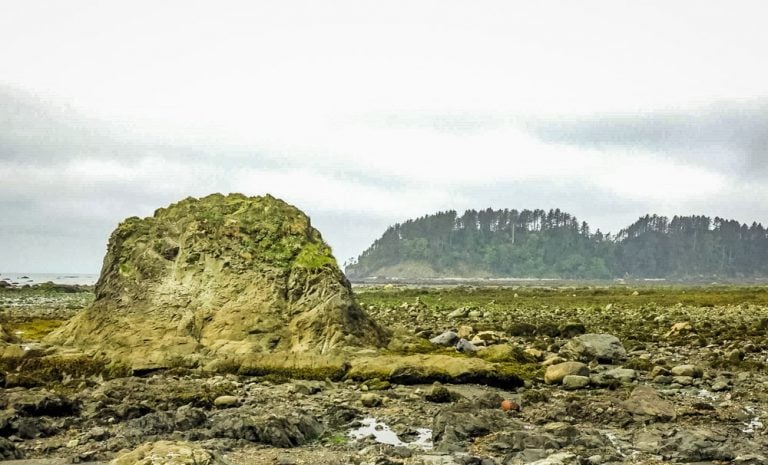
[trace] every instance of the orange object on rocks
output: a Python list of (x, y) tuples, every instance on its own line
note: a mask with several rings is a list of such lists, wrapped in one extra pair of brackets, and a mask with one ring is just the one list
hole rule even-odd
[(513, 401), (506, 399), (501, 402), (501, 408), (504, 412), (512, 410), (513, 411), (519, 411), (521, 407), (520, 406), (520, 405)]

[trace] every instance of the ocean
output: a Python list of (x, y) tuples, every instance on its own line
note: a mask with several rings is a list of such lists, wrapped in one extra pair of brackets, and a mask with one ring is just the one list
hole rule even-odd
[(0, 272), (0, 280), (4, 280), (12, 283), (16, 285), (33, 284), (52, 282), (58, 284), (68, 284), (91, 285), (95, 284), (99, 276), (98, 274), (76, 273), (34, 273), (4, 272)]

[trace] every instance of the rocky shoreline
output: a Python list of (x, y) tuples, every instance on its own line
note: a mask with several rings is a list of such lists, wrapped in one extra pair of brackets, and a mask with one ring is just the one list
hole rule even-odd
[[(26, 458), (26, 463), (58, 458), (65, 461), (131, 463), (153, 455), (152, 446), (201, 463), (260, 464), (485, 464), (736, 463), (751, 464), (768, 463), (768, 374), (765, 368), (767, 307), (748, 303), (710, 307), (689, 305), (656, 308), (653, 319), (642, 305), (633, 308), (624, 303), (592, 309), (519, 306), (515, 312), (501, 311), (499, 304), (453, 308), (434, 304), (431, 299), (448, 299), (446, 294), (427, 295), (415, 301), (407, 292), (388, 290), (400, 304), (382, 303), (380, 296), (359, 294), (371, 316), (393, 330), (395, 339), (378, 357), (437, 356), (480, 361), (503, 360), (526, 368), (523, 385), (491, 386), (468, 383), (406, 384), (407, 378), (388, 379), (347, 376), (337, 380), (297, 380), (275, 375), (261, 376), (210, 373), (202, 369), (167, 369), (140, 377), (64, 376), (60, 381), (34, 386), (12, 386), (14, 373), (6, 373), (6, 388), (0, 392), (0, 453), (5, 460)], [(394, 444), (379, 443), (367, 428), (374, 423)], [(459, 340), (472, 345), (471, 353), (457, 351)], [(12, 324), (14, 313), (5, 313), (3, 325)], [(28, 321), (37, 311), (30, 305), (25, 316)], [(429, 431), (429, 441), (416, 441), (424, 431)], [(49, 315), (50, 307), (42, 306), (40, 315)], [(510, 296), (526, 290), (507, 290)]]

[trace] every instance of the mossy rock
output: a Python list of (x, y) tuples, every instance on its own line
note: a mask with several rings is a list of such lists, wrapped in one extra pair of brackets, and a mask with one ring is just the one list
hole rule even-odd
[(347, 373), (348, 378), (356, 380), (365, 380), (377, 378), (400, 384), (423, 384), (437, 381), (445, 383), (474, 383), (491, 385), (506, 388), (511, 388), (523, 385), (523, 378), (519, 375), (526, 370), (515, 370), (512, 365), (493, 364), (477, 358), (446, 355), (421, 355), (401, 356), (393, 355), (383, 355), (375, 357), (361, 357), (350, 360), (351, 366)]
[(5, 381), (6, 387), (13, 387), (17, 386), (28, 387), (45, 386), (63, 381), (65, 379), (84, 379), (93, 377), (108, 378), (120, 377), (129, 375), (130, 371), (126, 366), (113, 363), (102, 357), (94, 357), (83, 354), (54, 355), (38, 357), (30, 357), (20, 353), (20, 356), (5, 356), (0, 359), (0, 370), (5, 373)]
[(384, 346), (388, 336), (356, 303), (348, 281), (338, 267), (329, 247), (304, 213), (295, 207), (268, 195), (261, 197), (215, 194), (201, 199), (189, 198), (156, 211), (151, 218), (127, 218), (112, 234), (100, 277), (95, 288), (95, 301), (66, 324), (46, 337), (45, 342), (103, 354), (141, 371), (175, 367), (190, 368), (203, 366), (212, 360), (249, 354), (300, 353), (326, 355), (361, 346)]
[(478, 357), (490, 362), (508, 362), (531, 363), (537, 362), (534, 358), (525, 352), (521, 347), (508, 344), (495, 344), (483, 349), (478, 352)]
[(282, 354), (278, 353), (265, 355), (254, 354), (243, 358), (237, 373), (246, 376), (275, 376), (293, 379), (338, 380), (343, 378), (348, 368), (348, 363), (345, 357), (304, 354)]

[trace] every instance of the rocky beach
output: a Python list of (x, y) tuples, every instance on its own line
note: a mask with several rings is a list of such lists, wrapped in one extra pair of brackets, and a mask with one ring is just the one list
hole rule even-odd
[[(159, 447), (200, 452), (195, 462), (180, 458), (178, 463), (332, 464), (693, 463), (767, 463), (764, 451), (768, 443), (768, 377), (765, 354), (768, 312), (761, 289), (740, 289), (588, 288), (413, 288), (405, 287), (358, 287), (357, 294), (370, 316), (395, 333), (389, 347), (377, 351), (363, 350), (355, 358), (399, 359), (420, 367), (434, 357), (516, 365), (523, 385), (502, 382), (466, 383), (470, 368), (453, 377), (425, 372), (409, 378), (407, 369), (391, 370), (373, 378), (357, 377), (355, 360), (345, 373), (322, 379), (293, 379), (281, 374), (243, 375), (239, 367), (215, 373), (199, 368), (176, 367), (138, 376), (114, 376), (85, 372), (79, 376), (64, 372), (40, 381), (23, 376), (33, 363), (5, 371), (5, 387), (0, 395), (3, 457), (33, 463), (110, 462), (138, 448)], [(3, 292), (3, 328), (25, 351), (29, 362), (51, 348), (27, 337), (46, 320), (49, 328), (72, 317), (89, 293), (50, 293), (46, 301), (29, 297), (33, 290)], [(697, 299), (700, 303), (654, 304), (653, 299)], [(471, 305), (453, 308), (453, 299), (462, 299)], [(734, 301), (721, 306), (710, 303), (713, 298)], [(20, 307), (11, 303), (30, 300), (37, 303)]]
[(181, 201), (144, 219), (130, 218), (114, 231), (96, 288), (64, 285), (5, 286), (0, 292), (1, 361), (0, 420), (0, 457), (18, 464), (100, 463), (123, 464), (345, 464), (368, 465), (707, 463), (764, 464), (768, 447), (768, 293), (763, 286), (658, 286), (626, 283), (480, 286), (351, 285), (336, 266), (322, 238), (300, 211), (272, 197), (214, 196)]

